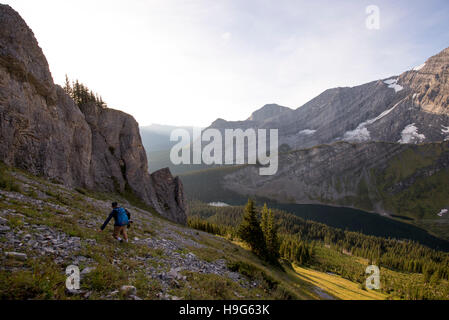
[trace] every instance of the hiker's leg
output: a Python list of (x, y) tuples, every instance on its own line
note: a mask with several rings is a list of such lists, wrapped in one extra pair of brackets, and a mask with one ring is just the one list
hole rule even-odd
[(116, 226), (114, 226), (113, 237), (118, 240), (119, 240), (120, 232), (120, 227)]
[(128, 227), (124, 226), (122, 228), (122, 234), (125, 241), (128, 241), (127, 228)]

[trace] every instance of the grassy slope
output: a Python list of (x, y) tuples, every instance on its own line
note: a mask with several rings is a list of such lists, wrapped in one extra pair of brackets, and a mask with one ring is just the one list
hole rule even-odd
[[(299, 278), (306, 281), (310, 284), (316, 286), (338, 298), (349, 299), (375, 298), (380, 299), (449, 299), (449, 283), (445, 280), (435, 281), (435, 279), (426, 280), (423, 274), (417, 274), (397, 271), (381, 267), (381, 292), (368, 292), (363, 288), (367, 277), (365, 270), (370, 263), (367, 259), (355, 256), (346, 251), (342, 252), (341, 246), (327, 245), (321, 242), (313, 241), (311, 244), (313, 248), (313, 257), (306, 266), (294, 267), (299, 274)], [(243, 207), (231, 207), (217, 208), (208, 206), (197, 201), (193, 201), (190, 212), (192, 216), (199, 217), (208, 222), (225, 227), (236, 226), (241, 219)], [(285, 225), (278, 221), (281, 233)], [(295, 275), (295, 270), (291, 268), (286, 271)], [(275, 213), (286, 215), (287, 219), (288, 214), (275, 211)], [(289, 221), (293, 227), (294, 219)]]
[[(433, 234), (449, 241), (449, 216), (440, 218), (436, 214), (444, 208), (449, 208), (449, 186), (446, 181), (449, 181), (449, 168), (444, 168), (430, 175), (426, 174), (416, 174), (417, 172), (426, 170), (431, 172), (439, 158), (447, 160), (449, 151), (449, 144), (445, 143), (437, 143), (414, 146), (389, 161), (389, 165), (387, 169), (381, 172), (373, 172), (378, 189), (383, 201), (384, 206), (387, 211), (392, 212), (396, 215), (404, 222), (408, 222), (416, 225), (429, 231)], [(409, 181), (412, 178), (412, 183), (401, 191), (397, 192), (388, 191), (391, 187), (405, 181)]]
[(375, 291), (370, 291), (361, 289), (359, 284), (352, 282), (337, 275), (321, 272), (308, 268), (294, 266), (294, 270), (298, 275), (298, 277), (316, 286), (342, 300), (385, 300), (388, 295)]
[(392, 193), (388, 192), (389, 188), (404, 181), (411, 178), (420, 170), (433, 167), (437, 160), (449, 152), (449, 144), (426, 144), (408, 149), (396, 157), (390, 160), (388, 168), (382, 172), (377, 172), (377, 187), (381, 192), (384, 199), (385, 207), (395, 213), (417, 219), (428, 218), (435, 218), (437, 213), (443, 208), (449, 206), (449, 187), (446, 185), (449, 177), (449, 168), (443, 169), (430, 176), (424, 175), (417, 176), (415, 181), (410, 186), (399, 192)]
[[(360, 284), (346, 279), (336, 274), (330, 276), (328, 273), (301, 266), (293, 265), (293, 266), (284, 261), (283, 265), (285, 272), (281, 273), (287, 282), (288, 281), (292, 287), (302, 286), (306, 285), (317, 296), (321, 299), (363, 300), (384, 300), (388, 297), (386, 294), (374, 291), (363, 290)], [(244, 248), (248, 249), (244, 243), (233, 241)]]
[[(369, 263), (368, 260), (358, 257), (349, 255), (335, 250), (334, 248), (319, 246), (315, 248), (315, 256), (312, 265), (313, 271), (305, 271), (311, 273), (315, 281), (322, 284), (324, 289), (342, 299), (354, 298), (361, 294), (366, 296), (368, 292), (363, 289), (366, 278), (365, 270)], [(408, 299), (442, 299), (447, 300), (449, 297), (449, 282), (445, 280), (426, 282), (422, 274), (407, 273), (385, 268), (380, 268), (381, 292), (369, 291), (370, 295), (374, 295), (378, 299), (392, 299), (397, 300)], [(334, 276), (330, 279), (328, 273), (342, 276), (346, 280), (342, 281)], [(355, 286), (346, 282), (347, 281), (358, 284)], [(338, 285), (344, 283), (344, 287)], [(316, 274), (317, 270), (321, 273)], [(353, 275), (357, 275), (355, 279)]]
[[(3, 166), (1, 170), (0, 207), (0, 216), (6, 220), (13, 238), (17, 238), (15, 243), (11, 243), (5, 233), (0, 233), (0, 299), (83, 299), (85, 295), (71, 295), (65, 289), (65, 268), (78, 257), (87, 258), (78, 263), (81, 270), (86, 267), (97, 268), (82, 279), (81, 285), (88, 299), (124, 299), (119, 295), (110, 295), (112, 291), (117, 290), (123, 285), (135, 285), (139, 298), (148, 299), (159, 299), (161, 294), (190, 299), (319, 299), (312, 286), (299, 278), (266, 265), (247, 250), (224, 239), (174, 224), (149, 211), (133, 205), (119, 195), (91, 193), (81, 189), (73, 190), (47, 181), (18, 170), (8, 169)], [(181, 271), (187, 278), (167, 287), (155, 274), (168, 272), (175, 261), (183, 261), (188, 253), (193, 253), (204, 263), (214, 263), (219, 259), (225, 259), (229, 265), (244, 262), (252, 267), (240, 280), (235, 281), (223, 275), (196, 272), (188, 270)], [(25, 233), (34, 238), (38, 236), (36, 228), (44, 227), (69, 237), (80, 237), (81, 246), (61, 262), (55, 262), (58, 254), (39, 254), (39, 249), (30, 248)], [(111, 200), (118, 200), (132, 212), (135, 223), (130, 232), (130, 239), (140, 238), (128, 244), (118, 244), (110, 235), (111, 225), (103, 234), (97, 231), (110, 209)], [(26, 262), (6, 257), (4, 253), (12, 251), (25, 253), (29, 256)], [(177, 249), (149, 246), (146, 241), (153, 244), (169, 242), (177, 245)]]
[[(128, 199), (120, 199), (119, 195), (89, 193), (84, 190), (72, 190), (17, 170), (6, 170), (3, 166), (1, 173), (0, 216), (8, 221), (7, 225), (18, 235), (32, 231), (27, 228), (31, 225), (46, 226), (68, 235), (81, 238), (82, 246), (73, 256), (86, 256), (89, 260), (80, 264), (81, 269), (87, 266), (96, 266), (96, 270), (87, 276), (82, 282), (82, 289), (90, 292), (89, 299), (125, 298), (120, 296), (108, 297), (109, 293), (122, 285), (129, 284), (136, 286), (140, 297), (147, 299), (157, 299), (160, 292), (184, 298), (199, 299), (271, 299), (276, 298), (319, 299), (333, 297), (343, 299), (359, 299), (364, 298), (383, 299), (386, 295), (363, 290), (358, 281), (351, 281), (340, 276), (332, 276), (327, 273), (350, 268), (360, 269), (361, 273), (367, 262), (323, 247), (316, 249), (316, 264), (313, 269), (295, 266), (293, 270), (285, 266), (285, 272), (267, 265), (259, 260), (241, 244), (176, 225), (154, 214), (128, 203)], [(131, 209), (137, 222), (130, 235), (142, 239), (149, 238), (157, 240), (180, 241), (184, 248), (177, 253), (182, 256), (191, 252), (204, 261), (212, 262), (221, 259), (227, 260), (228, 264), (243, 263), (252, 267), (238, 270), (251, 282), (256, 281), (256, 287), (249, 287), (220, 275), (183, 271), (187, 278), (176, 286), (165, 288), (157, 278), (147, 276), (148, 267), (162, 272), (170, 270), (171, 252), (156, 248), (151, 248), (140, 242), (119, 245), (111, 239), (109, 232), (99, 234), (96, 230), (109, 210), (109, 202), (118, 198)], [(72, 296), (65, 291), (65, 267), (73, 262), (55, 263), (52, 254), (40, 256), (24, 244), (20, 251), (28, 254), (29, 259), (24, 262), (4, 257), (3, 252), (19, 250), (8, 243), (4, 234), (0, 234), (0, 298), (79, 299), (83, 296)], [(414, 291), (425, 285), (422, 275), (398, 273), (392, 270), (382, 269), (382, 284), (389, 298), (413, 298)], [(448, 282), (443, 281), (436, 284), (427, 284), (440, 295), (447, 294)], [(95, 240), (95, 244), (88, 244), (86, 240)], [(205, 246), (198, 249), (193, 243)], [(35, 205), (36, 201), (42, 201), (40, 206)], [(135, 259), (145, 257), (144, 261)]]
[[(332, 248), (317, 246), (314, 250), (315, 253), (314, 260), (309, 266), (300, 266), (294, 265), (289, 267), (286, 263), (283, 263), (285, 272), (280, 275), (285, 281), (290, 283), (289, 289), (301, 287), (307, 287), (309, 291), (315, 294), (314, 298), (325, 299), (358, 300), (407, 300), (422, 299), (420, 293), (425, 292), (424, 297), (431, 292), (427, 299), (448, 299), (449, 295), (449, 282), (445, 280), (426, 283), (422, 274), (416, 274), (404, 273), (382, 267), (380, 272), (381, 290), (369, 290), (365, 289), (364, 282), (367, 276), (364, 271), (368, 264), (368, 260), (358, 257), (348, 255), (337, 251)], [(341, 274), (351, 274), (347, 271), (351, 269), (360, 275), (357, 279), (349, 279)], [(243, 248), (247, 249), (245, 245), (239, 242), (233, 242)], [(269, 272), (274, 272), (271, 268)]]

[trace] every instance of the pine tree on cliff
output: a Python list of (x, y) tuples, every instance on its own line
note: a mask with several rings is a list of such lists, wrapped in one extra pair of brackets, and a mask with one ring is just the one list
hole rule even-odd
[(242, 240), (248, 244), (253, 252), (258, 256), (262, 258), (267, 258), (267, 253), (266, 246), (263, 232), (260, 225), (254, 205), (254, 202), (250, 199), (247, 204), (245, 208), (244, 213), (243, 220), (238, 230), (238, 235)]
[(78, 80), (76, 80), (73, 84), (73, 86), (72, 97), (75, 103), (79, 106), (81, 103), (80, 97), (81, 89), (80, 84)]
[(65, 81), (64, 86), (63, 88), (66, 93), (71, 97), (73, 97), (73, 92), (71, 84), (69, 79), (66, 73), (65, 77)]
[(89, 103), (95, 103), (98, 107), (103, 108), (107, 108), (107, 104), (103, 100), (101, 96), (91, 90), (85, 85), (77, 80), (71, 82), (66, 74), (65, 79), (64, 87), (63, 88), (67, 94), (71, 97), (78, 106)]

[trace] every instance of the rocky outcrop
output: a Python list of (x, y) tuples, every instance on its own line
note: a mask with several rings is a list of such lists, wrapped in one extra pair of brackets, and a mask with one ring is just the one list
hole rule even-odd
[(161, 208), (166, 211), (166, 217), (181, 224), (186, 224), (187, 221), (185, 213), (187, 210), (187, 205), (185, 201), (184, 191), (182, 183), (178, 176), (173, 178), (169, 168), (164, 168), (150, 175), (156, 192), (156, 201)]
[(93, 187), (94, 183), (89, 174), (92, 152), (91, 131), (80, 110), (61, 88), (55, 86), (56, 101), (54, 105), (47, 103), (46, 98), (41, 95), (33, 84), (19, 79), (8, 71), (4, 66), (0, 66), (0, 133), (1, 137), (0, 152), (0, 160), (8, 164), (25, 169), (37, 175), (42, 175), (68, 185), (77, 185), (89, 187)]
[(438, 54), (428, 59), (424, 65), (420, 66), (409, 72), (403, 74), (399, 79), (399, 82), (408, 83), (411, 90), (414, 92), (413, 97), (414, 101), (421, 106), (424, 111), (434, 114), (449, 116), (449, 47)]
[[(152, 178), (148, 172), (147, 158), (141, 139), (137, 122), (133, 117), (118, 110), (100, 108), (94, 104), (76, 105), (60, 86), (54, 85), (47, 61), (32, 32), (18, 14), (7, 5), (0, 5), (0, 160), (10, 165), (25, 169), (36, 175), (40, 175), (69, 186), (76, 186), (104, 191), (131, 191), (149, 205), (153, 206), (160, 214), (178, 222), (185, 223), (185, 207), (181, 181), (171, 176), (170, 172), (163, 171), (159, 177), (165, 181)], [(159, 199), (168, 204), (171, 209), (166, 209), (159, 204)], [(156, 190), (155, 181), (158, 185), (164, 185), (164, 189)]]

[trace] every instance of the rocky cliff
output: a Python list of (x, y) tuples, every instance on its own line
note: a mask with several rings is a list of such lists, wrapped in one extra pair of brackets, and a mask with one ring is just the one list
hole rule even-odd
[[(93, 104), (77, 106), (61, 87), (54, 84), (47, 61), (32, 32), (17, 12), (5, 4), (0, 6), (0, 160), (7, 164), (25, 169), (34, 174), (41, 175), (69, 186), (76, 186), (104, 191), (131, 191), (162, 215), (180, 223), (186, 223), (186, 209), (181, 181), (172, 177), (169, 171), (164, 171), (160, 174), (149, 175), (146, 154), (141, 141), (138, 125), (133, 117), (120, 111), (101, 108)], [(163, 184), (164, 189), (156, 189)]]

